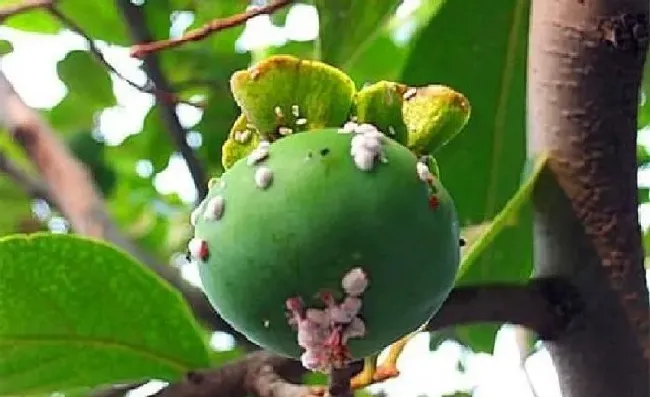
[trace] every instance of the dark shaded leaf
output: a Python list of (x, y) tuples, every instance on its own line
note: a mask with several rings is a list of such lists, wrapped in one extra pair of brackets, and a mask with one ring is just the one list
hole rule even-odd
[(378, 2), (354, 1), (342, 0), (314, 0), (314, 4), (317, 8), (319, 13), (320, 47), (321, 60), (347, 71), (348, 67), (362, 52), (365, 46), (372, 42), (378, 33), (386, 24), (400, 2), (399, 0), (386, 0)]

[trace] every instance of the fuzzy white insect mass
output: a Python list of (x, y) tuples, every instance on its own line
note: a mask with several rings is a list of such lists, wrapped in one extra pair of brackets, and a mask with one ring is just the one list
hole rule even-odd
[(254, 176), (255, 182), (257, 186), (262, 189), (268, 188), (271, 184), (273, 180), (273, 173), (270, 168), (263, 166), (257, 169)]
[(261, 141), (258, 145), (249, 155), (247, 159), (247, 163), (249, 166), (254, 165), (265, 159), (269, 156), (270, 147), (270, 143), (267, 141)]
[(217, 195), (209, 200), (206, 205), (204, 216), (206, 220), (212, 221), (221, 219), (224, 211), (225, 205), (225, 200), (223, 196)]
[(360, 268), (354, 268), (347, 273), (342, 280), (342, 286), (346, 293), (351, 296), (356, 297), (360, 296), (364, 292), (368, 285), (368, 280), (366, 275), (364, 271)]
[(418, 161), (416, 166), (416, 170), (419, 178), (420, 179), (424, 182), (428, 182), (432, 181), (434, 177), (427, 165), (424, 162)]

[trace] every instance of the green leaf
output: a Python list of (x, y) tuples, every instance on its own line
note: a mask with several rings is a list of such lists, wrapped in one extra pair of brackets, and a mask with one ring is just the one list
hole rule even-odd
[[(28, 32), (50, 34), (56, 34), (62, 27), (60, 23), (46, 11), (41, 9), (34, 9), (34, 10), (9, 17), (8, 19), (3, 21), (3, 25), (12, 28)], [(2, 0), (0, 3), (3, 6), (9, 6), (23, 3), (25, 0)]]
[(494, 218), (481, 232), (480, 236), (467, 246), (464, 252), (456, 279), (461, 280), (466, 272), (476, 263), (481, 254), (485, 252), (495, 240), (500, 233), (505, 230), (508, 226), (516, 223), (522, 209), (529, 201), (533, 189), (537, 180), (547, 161), (547, 155), (541, 155), (534, 161), (527, 163), (532, 165), (531, 169), (525, 173), (523, 182), (517, 191), (498, 214)]
[(312, 3), (317, 7), (319, 15), (319, 41), (321, 60), (334, 66), (347, 70), (365, 48), (377, 35), (386, 24), (400, 2), (399, 0), (387, 0), (370, 2), (362, 1), (336, 0), (316, 0)]
[(147, 159), (152, 162), (154, 169), (154, 173), (158, 173), (166, 168), (173, 151), (173, 148), (167, 130), (163, 124), (159, 107), (154, 105), (149, 111), (145, 117), (142, 130), (138, 133), (127, 137), (123, 143), (115, 151), (116, 153), (123, 152), (129, 152), (135, 159), (136, 155), (139, 159)]
[(105, 107), (95, 105), (90, 101), (84, 100), (83, 94), (70, 91), (59, 103), (46, 113), (48, 121), (55, 130), (62, 135), (71, 135), (78, 132), (91, 130), (94, 126), (96, 114)]
[(13, 46), (11, 42), (6, 40), (0, 40), (0, 56), (2, 56), (11, 53), (13, 50)]
[[(528, 22), (530, 0), (507, 0), (487, 3), (481, 0), (445, 1), (418, 37), (411, 52), (400, 81), (411, 86), (427, 85), (434, 81), (449, 86), (465, 95), (472, 106), (472, 115), (464, 131), (436, 154), (446, 187), (454, 198), (463, 226), (480, 224), (493, 218), (517, 190), (525, 160), (525, 92)], [(458, 284), (473, 284), (492, 281), (520, 281), (530, 276), (532, 269), (532, 213), (529, 206), (525, 205), (515, 223), (504, 229), (473, 265), (464, 272)], [(496, 327), (478, 326), (488, 330), (493, 339)], [(476, 9), (482, 12), (467, 13), (467, 9)], [(486, 343), (475, 344), (484, 350)]]
[(77, 50), (68, 53), (65, 58), (57, 64), (57, 71), (60, 78), (66, 85), (70, 93), (81, 96), (84, 101), (88, 101), (97, 106), (107, 107), (115, 105), (115, 99), (110, 78), (106, 70), (93, 57), (89, 52)]
[(209, 365), (209, 357), (201, 332), (180, 294), (126, 254), (104, 243), (70, 235), (37, 234), (30, 237), (17, 235), (0, 240), (0, 364), (0, 395), (5, 396), (46, 394), (55, 391), (156, 378), (171, 381), (177, 380), (188, 370)]
[(68, 18), (75, 22), (84, 31), (95, 40), (102, 40), (111, 43), (125, 46), (130, 44), (130, 40), (126, 30), (126, 26), (121, 17), (122, 14), (117, 6), (118, 2), (113, 0), (73, 1), (75, 0), (60, 0), (58, 6), (59, 10)]
[(404, 103), (403, 95), (407, 88), (403, 85), (392, 82), (385, 81), (381, 81), (365, 87), (358, 92), (355, 97), (355, 111), (358, 123), (369, 123), (374, 125), (381, 131), (391, 136), (391, 138), (402, 144), (406, 144), (407, 140), (407, 127), (404, 122), (404, 117), (402, 111)]

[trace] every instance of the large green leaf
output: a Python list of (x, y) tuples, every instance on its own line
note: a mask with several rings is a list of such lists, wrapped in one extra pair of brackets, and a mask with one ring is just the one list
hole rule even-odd
[(14, 236), (0, 240), (0, 374), (0, 396), (28, 396), (75, 388), (153, 378), (172, 381), (177, 379), (190, 369), (207, 366), (210, 362), (200, 329), (191, 316), (189, 308), (176, 291), (127, 255), (103, 243), (69, 235), (36, 234), (30, 237)]
[[(463, 225), (476, 225), (492, 219), (517, 189), (525, 159), (525, 72), (527, 49), (528, 19), (530, 0), (507, 0), (487, 3), (479, 0), (446, 1), (419, 35), (403, 72), (402, 82), (412, 85), (425, 85), (434, 81), (453, 87), (467, 96), (472, 106), (472, 115), (464, 131), (436, 155), (447, 187), (455, 200)], [(458, 283), (465, 284), (497, 280), (520, 280), (529, 276), (532, 268), (532, 232), (530, 211), (524, 208), (518, 219), (503, 230), (493, 243), (464, 274)], [(464, 342), (471, 344), (475, 350), (491, 351), (496, 328), (487, 326), (462, 328)], [(474, 8), (481, 12), (466, 12)]]
[(400, 1), (396, 0), (351, 1), (346, 0), (315, 0), (314, 5), (318, 8), (319, 18), (319, 41), (321, 60), (345, 70), (356, 60), (358, 56), (383, 28), (390, 18)]

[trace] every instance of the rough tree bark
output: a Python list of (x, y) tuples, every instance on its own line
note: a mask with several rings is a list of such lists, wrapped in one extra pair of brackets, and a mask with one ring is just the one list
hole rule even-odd
[(536, 270), (539, 276), (566, 275), (577, 285), (586, 304), (583, 314), (563, 336), (547, 345), (557, 369), (564, 397), (648, 396), (650, 346), (648, 322), (649, 306), (643, 266), (643, 251), (638, 220), (636, 186), (636, 116), (639, 90), (647, 46), (648, 0), (533, 0), (528, 80), (529, 148), (531, 153), (547, 152), (550, 156), (548, 167), (535, 191), (536, 222), (535, 226)]

